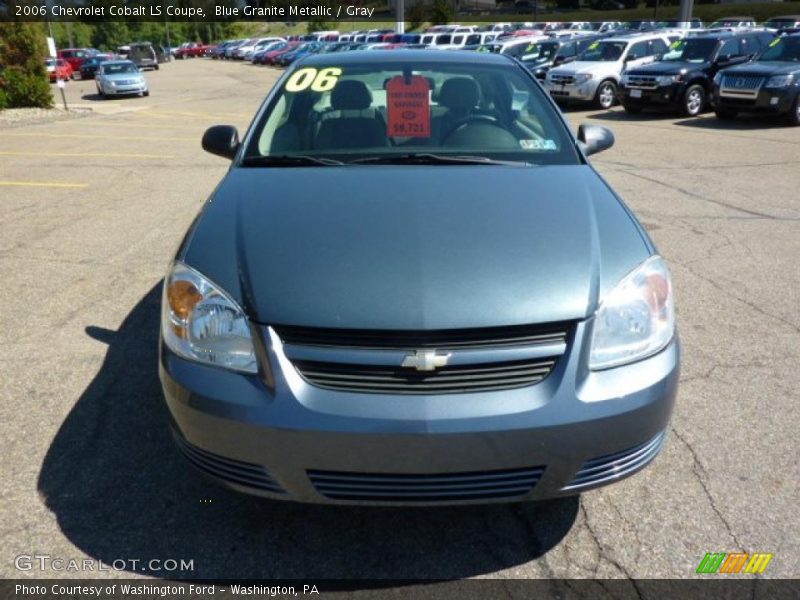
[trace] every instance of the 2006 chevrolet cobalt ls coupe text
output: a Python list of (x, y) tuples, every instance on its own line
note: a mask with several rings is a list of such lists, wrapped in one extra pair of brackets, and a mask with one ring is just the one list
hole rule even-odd
[(218, 481), (244, 492), (310, 502), (393, 504), (519, 501), (566, 495), (613, 482), (646, 466), (661, 449), (677, 389), (680, 355), (670, 274), (642, 226), (584, 158), (612, 144), (609, 130), (583, 125), (575, 139), (552, 102), (522, 65), (505, 56), (407, 50), (318, 55), (302, 60), (279, 80), (241, 141), (233, 127), (213, 126), (203, 137), (204, 149), (233, 160), (230, 169), (189, 230), (165, 279), (160, 350), (160, 374), (178, 446), (195, 466)]

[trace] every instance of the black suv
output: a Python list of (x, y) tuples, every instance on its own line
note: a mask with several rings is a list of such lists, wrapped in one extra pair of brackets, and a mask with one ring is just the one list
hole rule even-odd
[(654, 63), (627, 71), (623, 75), (618, 91), (619, 100), (628, 113), (637, 113), (646, 108), (654, 107), (676, 110), (687, 116), (696, 116), (705, 109), (712, 90), (712, 80), (720, 69), (749, 61), (769, 44), (774, 38), (773, 34), (763, 31), (744, 32), (722, 32), (694, 35), (674, 42), (662, 59)]
[(530, 70), (536, 78), (543, 81), (550, 68), (573, 61), (593, 42), (604, 37), (608, 37), (609, 34), (601, 34), (597, 35), (589, 35), (571, 39), (556, 39), (533, 42), (525, 48), (524, 52), (520, 58), (524, 66)]
[(785, 115), (791, 125), (800, 125), (800, 33), (777, 38), (770, 43), (768, 48), (753, 62), (721, 71), (714, 79), (714, 100), (715, 112), (720, 119), (733, 119), (739, 112), (748, 112)]

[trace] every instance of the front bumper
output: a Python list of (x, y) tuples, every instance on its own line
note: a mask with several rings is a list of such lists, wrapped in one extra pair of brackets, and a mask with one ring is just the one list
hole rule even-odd
[(143, 93), (148, 91), (148, 87), (147, 84), (131, 84), (127, 85), (118, 85), (114, 87), (108, 86), (103, 86), (103, 90), (106, 95), (122, 96), (123, 95), (134, 95)]
[(680, 104), (686, 89), (685, 84), (679, 83), (675, 83), (665, 86), (659, 86), (655, 88), (633, 88), (620, 85), (618, 88), (618, 98), (620, 102), (625, 105), (646, 108), (652, 108), (673, 109), (677, 108)]
[(267, 330), (262, 360), (268, 361), (274, 377), (274, 392), (269, 389), (261, 376), (246, 375), (186, 361), (161, 345), (159, 373), (179, 446), (194, 465), (215, 480), (237, 490), (273, 498), (333, 504), (423, 504), (525, 501), (569, 495), (617, 481), (645, 467), (659, 452), (677, 393), (680, 348), (677, 337), (659, 354), (628, 366), (595, 372), (585, 369), (589, 322), (577, 324), (567, 350), (546, 380), (528, 387), (493, 392), (420, 396), (340, 392), (322, 389), (305, 382), (283, 353), (280, 341)]
[(581, 84), (571, 83), (563, 84), (556, 84), (548, 80), (543, 84), (553, 99), (559, 102), (570, 102), (574, 101), (581, 102), (589, 102), (593, 101), (600, 81), (595, 79), (591, 79)]
[(715, 107), (743, 112), (747, 112), (767, 114), (785, 114), (792, 110), (800, 92), (800, 86), (794, 85), (787, 88), (761, 88), (754, 97), (747, 98), (743, 97), (733, 97), (722, 95), (718, 86), (714, 86), (713, 103)]

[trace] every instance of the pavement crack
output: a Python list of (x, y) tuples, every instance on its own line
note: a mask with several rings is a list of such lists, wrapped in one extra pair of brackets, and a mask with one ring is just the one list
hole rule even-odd
[(644, 595), (637, 582), (627, 568), (623, 565), (611, 554), (609, 550), (600, 540), (596, 532), (593, 528), (591, 524), (583, 495), (579, 500), (579, 509), (583, 516), (585, 526), (590, 535), (592, 541), (598, 549), (601, 558), (605, 560), (621, 572), (632, 585), (639, 599), (644, 599)]
[(673, 425), (669, 428), (675, 436), (688, 450), (693, 459), (692, 471), (704, 492), (711, 508), (725, 528), (728, 534), (735, 544), (738, 550), (742, 552), (743, 546), (727, 519), (722, 513), (708, 487), (706, 480), (708, 474), (701, 462), (695, 450), (692, 446), (677, 430)]

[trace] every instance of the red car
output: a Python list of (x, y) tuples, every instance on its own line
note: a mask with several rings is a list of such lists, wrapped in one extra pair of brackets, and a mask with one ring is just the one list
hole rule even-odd
[(61, 58), (47, 58), (45, 61), (45, 66), (49, 76), (50, 82), (52, 83), (58, 80), (69, 80), (72, 76), (74, 71), (69, 62)]
[(294, 50), (300, 43), (299, 41), (289, 41), (284, 47), (274, 50), (263, 55), (261, 59), (261, 64), (275, 64), (278, 57), (283, 54), (290, 51)]
[(57, 57), (63, 59), (69, 64), (73, 71), (80, 71), (82, 65), (85, 60), (92, 56), (93, 52), (87, 49), (76, 49), (62, 49), (57, 52)]
[(193, 57), (197, 57), (206, 56), (214, 47), (213, 45), (209, 45), (197, 43), (188, 43), (181, 45), (174, 53), (175, 59), (183, 59)]

